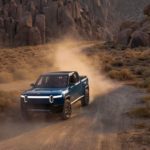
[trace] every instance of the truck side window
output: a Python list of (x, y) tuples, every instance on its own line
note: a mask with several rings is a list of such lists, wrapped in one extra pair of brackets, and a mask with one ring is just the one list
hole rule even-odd
[(74, 74), (70, 76), (70, 82), (69, 80), (70, 84), (74, 84), (78, 82), (79, 80), (79, 78), (77, 74), (75, 72)]
[(76, 81), (76, 83), (79, 82), (80, 78), (79, 80), (79, 75), (76, 73), (74, 73), (74, 77)]
[(72, 76), (71, 74), (69, 82), (71, 84), (75, 84), (76, 82), (73, 74)]

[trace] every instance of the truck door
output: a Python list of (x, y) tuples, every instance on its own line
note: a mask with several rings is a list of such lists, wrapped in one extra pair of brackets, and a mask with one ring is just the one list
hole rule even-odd
[(81, 95), (81, 90), (82, 86), (81, 88), (82, 84), (81, 85), (80, 81), (79, 77), (77, 73), (74, 73), (74, 74), (70, 76), (70, 81), (69, 79), (70, 87), (71, 101), (73, 101), (80, 97)]
[(80, 78), (77, 72), (75, 72), (74, 75), (76, 81), (75, 85), (77, 93), (76, 95), (78, 99), (81, 95), (82, 93), (82, 85), (80, 79)]

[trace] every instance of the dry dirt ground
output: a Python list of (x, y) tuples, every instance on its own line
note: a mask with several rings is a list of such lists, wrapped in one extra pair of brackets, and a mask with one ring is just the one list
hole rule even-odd
[(128, 150), (123, 147), (123, 143), (120, 139), (119, 133), (128, 130), (132, 130), (133, 120), (127, 117), (125, 113), (129, 109), (135, 104), (141, 95), (140, 91), (134, 88), (126, 86), (123, 86), (106, 94), (100, 96), (94, 99), (92, 103), (86, 108), (81, 108), (79, 104), (74, 106), (73, 115), (71, 119), (67, 121), (63, 121), (57, 116), (50, 116), (48, 121), (46, 122), (42, 119), (35, 119), (31, 122), (13, 121), (8, 121), (0, 125), (0, 139), (1, 137), (0, 146), (0, 150), (44, 150), (49, 149), (68, 150), (72, 149), (74, 150), (87, 149), (92, 150), (90, 149), (101, 150), (99, 149), (108, 150)]
[[(55, 67), (59, 70), (77, 70), (83, 74), (85, 74), (89, 77), (91, 90), (91, 104), (85, 108), (81, 108), (79, 102), (73, 107), (73, 111), (72, 118), (66, 121), (62, 121), (59, 115), (50, 114), (50, 115), (45, 117), (44, 113), (35, 116), (32, 121), (26, 122), (20, 117), (16, 119), (9, 117), (5, 119), (5, 121), (0, 120), (0, 150), (45, 150), (49, 149), (56, 150), (93, 150), (91, 149), (98, 150), (137, 150), (137, 149), (136, 145), (131, 147), (122, 136), (127, 132), (133, 132), (136, 120), (127, 116), (126, 113), (136, 105), (140, 102), (140, 98), (146, 94), (143, 91), (127, 85), (113, 81), (108, 79), (98, 71), (94, 69), (90, 62), (81, 52), (82, 49), (91, 45), (89, 44), (81, 44), (68, 41), (67, 44), (65, 40), (65, 42), (61, 43), (56, 46), (55, 61), (56, 62)], [(4, 83), (0, 85), (0, 89), (1, 91), (4, 87), (8, 87), (6, 91), (19, 90), (19, 91), (24, 90), (23, 81), (12, 82), (9, 89), (9, 83)], [(145, 150), (148, 150), (148, 143), (145, 147)], [(138, 150), (142, 150), (144, 148), (139, 146)], [(20, 114), (19, 109), (16, 115)]]

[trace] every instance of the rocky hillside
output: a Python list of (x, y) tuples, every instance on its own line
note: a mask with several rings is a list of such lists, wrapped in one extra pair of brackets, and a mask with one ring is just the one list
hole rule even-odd
[(4, 44), (19, 45), (31, 45), (44, 43), (50, 40), (50, 39), (57, 38), (64, 35), (69, 33), (77, 35), (78, 34), (83, 36), (81, 37), (92, 38), (100, 38), (100, 34), (102, 31), (101, 27), (103, 22), (103, 17), (104, 19), (103, 13), (100, 8), (101, 4), (99, 0), (41, 0), (0, 0), (0, 42)]
[(123, 49), (128, 47), (133, 48), (135, 48), (141, 46), (147, 47), (150, 46), (150, 2), (149, 5), (148, 5), (143, 9), (143, 13), (140, 13), (144, 15), (143, 19), (139, 21), (137, 20), (133, 20), (135, 21), (130, 20), (123, 22), (120, 26), (117, 37), (116, 44), (114, 44), (118, 46)]
[(4, 45), (33, 45), (45, 43), (53, 39), (66, 35), (79, 35), (84, 38), (89, 39), (112, 39), (114, 31), (116, 30), (116, 27), (119, 22), (126, 18), (130, 18), (130, 16), (137, 17), (137, 14), (140, 14), (141, 8), (143, 8), (150, 0), (138, 0), (134, 1), (128, 0), (92, 0), (0, 0), (0, 43)]
[(114, 7), (116, 11), (116, 15), (118, 16), (117, 19), (121, 20), (119, 21), (126, 20), (130, 20), (128, 19), (133, 20), (139, 20), (143, 18), (143, 10), (147, 4), (148, 5), (150, 2), (150, 0), (113, 0), (114, 2), (115, 7), (114, 5)]

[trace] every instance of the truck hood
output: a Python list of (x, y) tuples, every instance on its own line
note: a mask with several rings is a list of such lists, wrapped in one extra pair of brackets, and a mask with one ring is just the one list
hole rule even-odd
[(67, 88), (62, 89), (56, 88), (36, 88), (28, 90), (23, 93), (22, 94), (22, 95), (33, 96), (46, 96), (53, 95), (54, 96), (59, 95), (66, 94), (67, 90)]

